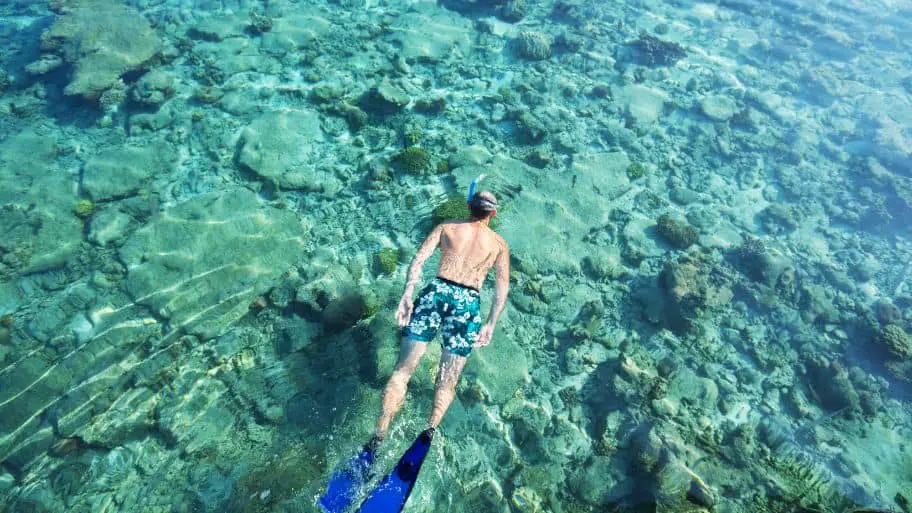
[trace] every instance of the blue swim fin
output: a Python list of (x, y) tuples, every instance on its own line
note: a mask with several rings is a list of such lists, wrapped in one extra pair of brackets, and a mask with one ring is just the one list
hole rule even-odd
[(377, 441), (373, 440), (362, 447), (359, 453), (344, 461), (333, 471), (325, 493), (318, 499), (323, 513), (343, 513), (354, 503), (362, 488), (372, 477), (372, 468), (375, 458), (375, 453)]
[(394, 470), (385, 476), (361, 505), (356, 513), (397, 513), (401, 512), (417, 480), (418, 474), (430, 447), (434, 431), (430, 429), (421, 433), (416, 440), (400, 459)]

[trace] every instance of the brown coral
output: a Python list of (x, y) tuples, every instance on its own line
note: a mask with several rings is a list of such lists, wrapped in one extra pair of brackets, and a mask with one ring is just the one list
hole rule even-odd
[(881, 343), (889, 350), (892, 355), (899, 359), (906, 359), (912, 356), (912, 343), (904, 329), (898, 325), (894, 324), (889, 324), (884, 326), (881, 332), (880, 339)]

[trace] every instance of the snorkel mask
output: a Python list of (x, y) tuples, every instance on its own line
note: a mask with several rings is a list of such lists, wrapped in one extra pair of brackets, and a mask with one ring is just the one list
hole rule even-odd
[(485, 178), (485, 174), (482, 173), (471, 182), (468, 189), (467, 200), (467, 204), (488, 212), (496, 212), (497, 207), (497, 203), (484, 198), (476, 197), (475, 193), (478, 184)]

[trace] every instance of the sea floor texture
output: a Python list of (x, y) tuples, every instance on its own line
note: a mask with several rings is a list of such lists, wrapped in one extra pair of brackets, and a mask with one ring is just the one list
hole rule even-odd
[[(370, 438), (384, 386), (398, 357), (400, 332), (394, 317), (412, 256), (435, 223), (465, 217), (467, 184), (475, 177), (500, 200), (494, 228), (511, 246), (510, 292), (491, 345), (473, 351), (406, 511), (461, 513), (912, 512), (912, 4), (897, 0), (624, 0), (0, 0), (0, 513), (310, 512), (334, 468)], [(433, 341), (410, 383), (407, 401), (379, 452), (379, 466), (386, 471), (423, 428), (431, 405), (440, 344)], [(482, 312), (492, 304), (493, 272), (482, 291)], [(430, 280), (438, 260), (432, 257), (422, 275)]]

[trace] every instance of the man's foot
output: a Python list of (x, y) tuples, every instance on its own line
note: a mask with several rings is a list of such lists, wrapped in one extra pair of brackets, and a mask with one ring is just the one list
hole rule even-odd
[(426, 437), (428, 441), (432, 440), (435, 433), (436, 429), (435, 427), (429, 427), (418, 436), (422, 437)]
[(375, 433), (369, 441), (364, 445), (364, 449), (368, 452), (372, 454), (376, 453), (379, 446), (383, 441), (385, 437), (385, 435), (379, 433)]

